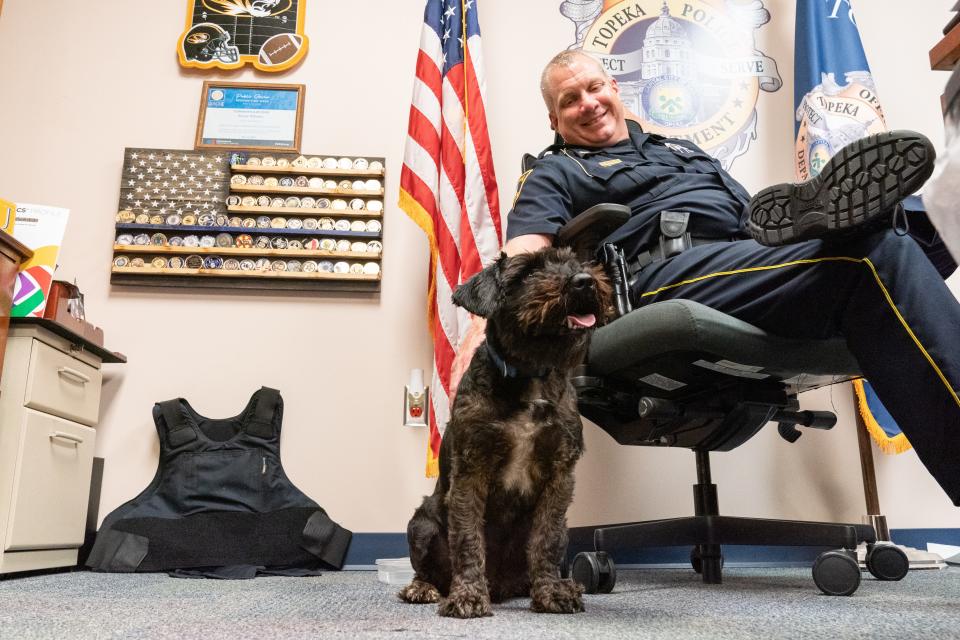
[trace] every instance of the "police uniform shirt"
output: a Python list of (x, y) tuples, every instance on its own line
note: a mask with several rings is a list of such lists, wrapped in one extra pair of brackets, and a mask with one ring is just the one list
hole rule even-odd
[(628, 260), (653, 246), (659, 237), (659, 212), (666, 210), (687, 211), (691, 213), (688, 230), (694, 237), (726, 239), (746, 236), (743, 231), (748, 195), (744, 188), (723, 170), (718, 162), (689, 141), (667, 138), (645, 133), (632, 121), (627, 121), (631, 137), (609, 147), (599, 148), (565, 145), (538, 159), (533, 169), (521, 176), (513, 207), (508, 216), (507, 239), (528, 234), (556, 235), (559, 229), (574, 216), (597, 204), (606, 202), (629, 205), (632, 212), (631, 219), (606, 240), (622, 247)]

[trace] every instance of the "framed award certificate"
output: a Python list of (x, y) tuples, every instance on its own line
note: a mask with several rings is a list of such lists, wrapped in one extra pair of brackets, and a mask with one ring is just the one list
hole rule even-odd
[(221, 82), (217, 81), (204, 81), (195, 142), (195, 150), (208, 148), (300, 151), (305, 85), (298, 85)]

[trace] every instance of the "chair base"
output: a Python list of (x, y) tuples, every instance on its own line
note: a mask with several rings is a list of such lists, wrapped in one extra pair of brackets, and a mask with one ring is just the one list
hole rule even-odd
[(847, 549), (853, 552), (860, 542), (876, 543), (876, 534), (870, 525), (745, 518), (714, 515), (695, 516), (624, 524), (595, 529), (594, 544), (596, 550), (605, 551), (619, 547), (676, 546), (691, 545), (699, 559), (704, 583), (719, 584), (722, 580), (722, 564), (721, 545), (819, 546)]

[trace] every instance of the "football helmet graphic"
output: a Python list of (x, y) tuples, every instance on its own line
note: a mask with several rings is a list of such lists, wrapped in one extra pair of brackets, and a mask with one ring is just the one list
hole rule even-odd
[(187, 60), (202, 62), (218, 61), (226, 63), (236, 63), (239, 59), (239, 51), (237, 47), (230, 44), (230, 34), (220, 26), (212, 23), (201, 23), (193, 26), (186, 34), (182, 44), (184, 56)]

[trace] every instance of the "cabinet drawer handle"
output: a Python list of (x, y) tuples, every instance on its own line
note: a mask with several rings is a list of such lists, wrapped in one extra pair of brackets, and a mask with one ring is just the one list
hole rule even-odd
[(59, 367), (57, 371), (60, 376), (71, 378), (85, 384), (91, 381), (91, 378), (78, 371), (69, 367)]
[(84, 442), (83, 438), (67, 433), (59, 431), (49, 433), (50, 440), (56, 439), (60, 439), (68, 441), (75, 444), (80, 444)]

